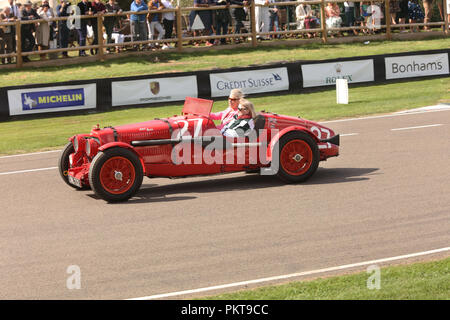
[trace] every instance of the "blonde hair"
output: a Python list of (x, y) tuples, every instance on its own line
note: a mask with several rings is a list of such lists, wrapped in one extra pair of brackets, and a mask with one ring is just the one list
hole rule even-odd
[(244, 98), (245, 95), (244, 94), (240, 89), (232, 89), (230, 92), (229, 97), (231, 98), (240, 99)]
[(240, 100), (240, 105), (243, 107), (247, 108), (247, 110), (249, 110), (251, 114), (251, 117), (254, 118), (256, 117), (256, 114), (253, 103), (252, 104), (249, 100), (242, 98)]

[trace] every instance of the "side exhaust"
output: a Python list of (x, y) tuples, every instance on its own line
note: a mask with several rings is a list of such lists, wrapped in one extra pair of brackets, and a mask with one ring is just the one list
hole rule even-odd
[(340, 135), (338, 134), (328, 139), (325, 139), (321, 140), (321, 142), (334, 144), (335, 145), (339, 146), (340, 144)]

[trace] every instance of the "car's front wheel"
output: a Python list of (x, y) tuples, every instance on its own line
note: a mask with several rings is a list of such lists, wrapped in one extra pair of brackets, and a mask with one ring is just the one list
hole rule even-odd
[(318, 168), (319, 160), (320, 156), (317, 144), (311, 136), (304, 132), (290, 132), (281, 137), (278, 145), (279, 147), (278, 160), (279, 162), (278, 177), (287, 182), (303, 182), (310, 178)]
[(89, 181), (92, 188), (97, 195), (108, 202), (112, 202), (125, 201), (132, 197), (139, 189), (143, 180), (143, 169), (140, 161), (137, 155), (130, 150), (122, 148), (113, 148), (98, 153), (94, 158), (91, 164), (89, 172)]

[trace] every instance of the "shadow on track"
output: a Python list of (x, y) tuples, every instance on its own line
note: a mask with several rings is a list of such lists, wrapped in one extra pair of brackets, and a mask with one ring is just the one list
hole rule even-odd
[[(217, 176), (205, 177), (205, 180), (197, 181), (181, 182), (183, 179), (179, 179), (180, 183), (165, 185), (146, 184), (145, 179), (140, 191), (136, 195), (127, 202), (131, 203), (142, 203), (165, 202), (196, 199), (196, 196), (181, 195), (181, 194), (196, 193), (202, 194), (207, 193), (222, 192), (238, 190), (240, 191), (279, 187), (286, 185), (275, 176), (261, 176), (258, 174), (243, 174), (238, 176), (217, 178)], [(369, 180), (371, 175), (377, 174), (378, 168), (319, 168), (313, 177), (305, 183), (299, 184), (299, 186), (304, 185), (329, 184), (351, 182)], [(89, 196), (98, 199), (94, 194)]]

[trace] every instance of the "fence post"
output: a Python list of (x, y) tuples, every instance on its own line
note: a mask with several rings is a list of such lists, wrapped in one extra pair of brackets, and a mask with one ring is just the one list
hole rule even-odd
[(321, 0), (321, 5), (320, 3), (321, 9), (321, 25), (322, 39), (323, 43), (327, 43), (327, 36), (326, 23), (325, 6), (325, 0)]
[(447, 1), (443, 0), (443, 4), (444, 22), (444, 27), (445, 29), (444, 34), (447, 35), (449, 34), (449, 25), (448, 14), (449, 14), (448, 10), (448, 6)]
[(390, 0), (385, 0), (385, 12), (386, 30), (386, 36), (387, 40), (391, 40), (392, 39), (391, 30), (391, 24), (390, 7), (389, 9), (390, 4)]
[(182, 13), (180, 5), (175, 8), (177, 9), (176, 14), (176, 26), (177, 44), (177, 51), (180, 52), (182, 51)]
[(103, 28), (103, 14), (101, 13), (100, 12), (97, 16), (97, 27), (98, 47), (98, 53), (97, 53), (99, 61), (104, 61), (104, 47)]
[(252, 46), (255, 47), (257, 46), (257, 42), (256, 25), (256, 18), (255, 14), (256, 12), (255, 7), (256, 9), (255, 3), (253, 0), (250, 5), (250, 10), (251, 14), (250, 19), (251, 24), (252, 42)]
[(21, 36), (21, 24), (19, 19), (18, 21), (17, 19), (15, 28), (16, 38), (16, 66), (17, 68), (21, 68), (23, 65), (22, 49)]

